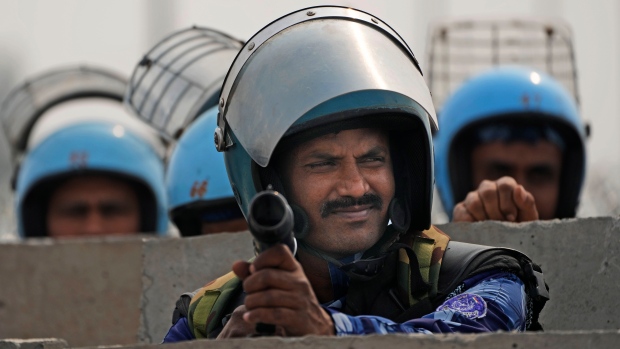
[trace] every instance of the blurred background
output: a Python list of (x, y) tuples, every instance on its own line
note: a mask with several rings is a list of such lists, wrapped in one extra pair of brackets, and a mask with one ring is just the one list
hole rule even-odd
[[(129, 77), (141, 57), (162, 38), (172, 32), (195, 24), (217, 29), (243, 40), (247, 39), (266, 24), (285, 14), (304, 7), (325, 4), (327, 1), (289, 0), (131, 0), (0, 0), (0, 101), (15, 86), (30, 77), (51, 69), (79, 64), (89, 64), (102, 66)], [(620, 103), (618, 97), (620, 88), (620, 1), (612, 0), (583, 1), (579, 0), (376, 0), (339, 1), (331, 0), (331, 4), (355, 7), (373, 14), (388, 23), (404, 38), (418, 58), (424, 71), (427, 64), (426, 48), (429, 24), (447, 17), (464, 16), (501, 16), (510, 15), (556, 17), (564, 20), (572, 27), (582, 116), (591, 125), (591, 136), (588, 143), (588, 166), (587, 181), (579, 216), (616, 215), (620, 213), (620, 144)], [(10, 181), (13, 170), (3, 133), (0, 137), (0, 239), (8, 239), (14, 230)]]

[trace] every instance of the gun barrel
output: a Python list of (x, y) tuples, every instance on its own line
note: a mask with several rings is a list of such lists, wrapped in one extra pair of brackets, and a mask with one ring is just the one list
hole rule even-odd
[(288, 246), (295, 255), (297, 244), (293, 233), (294, 219), (292, 210), (285, 198), (279, 192), (268, 189), (257, 194), (252, 200), (249, 207), (248, 225), (256, 243), (257, 254), (277, 243), (282, 243)]

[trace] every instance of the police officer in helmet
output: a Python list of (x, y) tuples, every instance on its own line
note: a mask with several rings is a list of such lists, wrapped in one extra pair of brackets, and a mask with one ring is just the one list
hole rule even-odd
[(141, 232), (163, 235), (167, 233), (168, 222), (165, 210), (165, 196), (163, 182), (163, 162), (145, 142), (122, 125), (102, 122), (83, 122), (62, 128), (44, 139), (26, 155), (20, 167), (16, 183), (16, 211), (18, 215), (18, 232), (23, 237), (77, 237), (118, 234), (129, 234)]
[(230, 69), (221, 94), (216, 144), (223, 153), (236, 200), (246, 215), (251, 198), (270, 185), (290, 201), (295, 217), (295, 235), (300, 245), (296, 256), (285, 245), (277, 245), (259, 254), (251, 263), (239, 261), (232, 266), (232, 272), (179, 299), (172, 326), (164, 341), (171, 342), (196, 338), (244, 337), (262, 332), (262, 324), (274, 324), (277, 336), (323, 335), (348, 335), (405, 332), (431, 333), (446, 332), (474, 332), (538, 328), (537, 316), (548, 295), (545, 286), (531, 281), (543, 279), (539, 268), (525, 256), (516, 251), (450, 242), (448, 236), (430, 225), (433, 178), (433, 159), (431, 133), (437, 129), (434, 107), (415, 57), (400, 36), (376, 17), (355, 9), (336, 7), (315, 7), (294, 12), (271, 23), (249, 40)]
[(17, 164), (14, 179), (15, 206), (19, 235), (24, 238), (37, 237), (76, 237), (144, 233), (167, 234), (168, 221), (166, 216), (162, 157), (159, 139), (147, 131), (142, 123), (125, 112), (121, 104), (126, 82), (122, 77), (101, 68), (82, 66), (54, 70), (37, 76), (15, 88), (3, 103), (1, 113), (4, 129), (11, 143), (14, 158)]
[(217, 117), (218, 111), (217, 106), (206, 111), (195, 120), (183, 133), (175, 147), (168, 163), (166, 173), (166, 187), (168, 195), (168, 208), (171, 219), (179, 230), (182, 236), (193, 236), (213, 233), (246, 231), (248, 227), (243, 215), (234, 197), (226, 172), (223, 155), (216, 150), (211, 142), (205, 142), (205, 136), (211, 133), (217, 125)]
[(148, 51), (136, 66), (127, 86), (125, 103), (138, 117), (158, 131), (168, 139), (176, 141), (166, 169), (166, 186), (169, 214), (182, 236), (186, 236), (247, 230), (247, 225), (234, 197), (226, 172), (223, 157), (213, 146), (212, 142), (205, 142), (205, 134), (210, 139), (217, 122), (217, 108), (221, 86), (228, 68), (241, 47), (242, 42), (220, 31), (204, 27), (192, 26), (167, 35)]
[(586, 128), (581, 119), (573, 97), (556, 81), (547, 75), (525, 67), (510, 66), (491, 69), (472, 78), (459, 87), (446, 102), (439, 118), (440, 128), (434, 139), (436, 153), (437, 185), (445, 210), (456, 221), (504, 220), (518, 222), (540, 219), (567, 218), (575, 216), (585, 175), (585, 150)]

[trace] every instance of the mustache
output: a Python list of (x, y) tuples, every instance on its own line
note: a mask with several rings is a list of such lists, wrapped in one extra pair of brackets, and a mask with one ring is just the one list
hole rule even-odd
[(358, 206), (370, 205), (374, 208), (381, 210), (383, 204), (383, 200), (378, 195), (369, 193), (357, 198), (349, 197), (345, 197), (338, 199), (325, 202), (321, 207), (320, 213), (322, 218), (325, 218), (330, 215), (333, 211), (339, 209), (343, 209)]

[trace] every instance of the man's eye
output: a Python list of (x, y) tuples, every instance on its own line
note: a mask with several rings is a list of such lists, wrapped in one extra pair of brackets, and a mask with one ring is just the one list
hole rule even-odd
[(307, 167), (309, 167), (311, 169), (324, 168), (333, 165), (333, 162), (327, 161), (322, 161), (324, 162), (319, 162), (308, 164)]
[(74, 206), (64, 207), (61, 209), (59, 211), (62, 216), (68, 217), (72, 217), (76, 218), (80, 217), (84, 217), (88, 214), (89, 208), (89, 207), (79, 205), (81, 206)]
[(100, 208), (102, 215), (107, 216), (123, 215), (130, 211), (130, 209), (127, 205), (117, 204), (110, 204), (106, 205), (101, 205)]
[(486, 178), (487, 179), (492, 180), (496, 180), (502, 177), (507, 176), (513, 176), (512, 170), (513, 169), (508, 166), (496, 165), (495, 166), (491, 166), (487, 169)]
[(385, 158), (383, 157), (367, 157), (369, 158), (364, 158), (359, 162), (366, 163), (383, 163), (385, 162)]
[(539, 169), (535, 169), (529, 172), (528, 181), (533, 184), (542, 184), (555, 181), (556, 180), (556, 176), (553, 170), (546, 168), (541, 168)]

